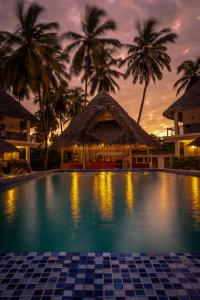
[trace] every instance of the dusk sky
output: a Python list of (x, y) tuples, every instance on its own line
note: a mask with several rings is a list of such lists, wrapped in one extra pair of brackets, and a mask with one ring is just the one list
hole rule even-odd
[[(170, 45), (169, 52), (172, 58), (172, 73), (165, 72), (162, 81), (157, 81), (156, 86), (152, 83), (147, 91), (147, 95), (141, 123), (144, 129), (151, 133), (160, 135), (165, 133), (165, 128), (171, 126), (172, 122), (163, 117), (162, 113), (176, 98), (176, 93), (173, 89), (173, 83), (177, 80), (176, 67), (183, 61), (189, 58), (193, 59), (199, 54), (200, 28), (200, 0), (100, 0), (102, 1), (95, 0), (91, 1), (87, 0), (41, 0), (37, 2), (47, 9), (41, 18), (45, 21), (59, 21), (61, 28), (61, 32), (65, 32), (69, 30), (79, 31), (80, 27), (80, 20), (84, 13), (84, 8), (86, 4), (95, 4), (105, 9), (109, 17), (114, 19), (117, 24), (117, 30), (113, 35), (112, 31), (110, 35), (117, 37), (122, 42), (132, 42), (135, 33), (135, 22), (138, 20), (142, 21), (150, 17), (156, 17), (160, 22), (160, 26), (169, 27), (179, 35), (175, 45)], [(137, 119), (143, 88), (140, 84), (133, 85), (131, 79), (119, 81), (120, 91), (117, 91), (114, 97), (134, 119)], [(0, 0), (0, 30), (13, 30), (16, 24), (15, 11), (15, 0)], [(29, 102), (24, 101), (24, 105), (34, 113), (35, 107)], [(77, 79), (73, 78), (70, 84), (73, 86), (77, 84), (80, 85)], [(127, 50), (119, 50), (119, 56), (123, 56)]]

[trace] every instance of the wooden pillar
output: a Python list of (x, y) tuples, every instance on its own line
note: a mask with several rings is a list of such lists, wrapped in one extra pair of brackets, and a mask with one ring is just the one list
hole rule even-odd
[(175, 135), (178, 135), (179, 133), (178, 120), (178, 112), (175, 112), (174, 115), (174, 121)]
[(31, 125), (29, 120), (27, 120), (26, 123), (27, 127), (26, 125), (27, 129), (27, 142), (30, 142), (30, 129)]
[(26, 146), (26, 160), (30, 166), (30, 146)]
[(87, 168), (86, 167), (86, 160), (85, 153), (86, 155), (85, 151), (85, 147), (83, 144), (83, 169)]
[(178, 140), (176, 140), (175, 143), (175, 155), (178, 157), (180, 157), (180, 144)]
[(131, 170), (132, 168), (132, 149), (130, 147), (130, 166), (129, 166)]
[(61, 168), (63, 168), (64, 160), (64, 156), (63, 158), (64, 152), (62, 147), (60, 151), (61, 159)]

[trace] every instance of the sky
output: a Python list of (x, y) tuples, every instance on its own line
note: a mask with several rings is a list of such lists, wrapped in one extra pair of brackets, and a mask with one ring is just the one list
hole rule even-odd
[[(131, 43), (136, 34), (135, 25), (136, 21), (143, 21), (151, 17), (153, 17), (159, 20), (159, 27), (169, 27), (179, 36), (175, 44), (170, 45), (168, 51), (172, 60), (171, 64), (172, 72), (164, 71), (163, 79), (155, 84), (151, 83), (148, 89), (143, 113), (141, 121), (141, 125), (147, 132), (159, 135), (165, 135), (167, 127), (173, 126), (172, 122), (162, 116), (163, 111), (172, 103), (177, 99), (176, 92), (173, 88), (174, 82), (179, 78), (176, 72), (176, 67), (186, 59), (194, 59), (199, 55), (200, 27), (200, 0), (100, 0), (39, 0), (38, 2), (41, 6), (45, 7), (45, 11), (41, 17), (42, 21), (56, 21), (60, 23), (61, 33), (66, 32), (70, 30), (80, 32), (80, 22), (84, 14), (84, 9), (86, 4), (95, 4), (105, 9), (109, 17), (115, 20), (117, 24), (117, 29), (115, 33), (111, 32), (109, 36), (118, 38), (122, 43)], [(115, 93), (114, 97), (133, 118), (137, 120), (143, 90), (143, 86), (139, 84), (133, 84), (131, 78), (125, 80), (119, 80), (120, 90)], [(11, 31), (16, 27), (15, 8), (16, 0), (0, 0), (0, 30), (7, 30)], [(30, 100), (22, 102), (25, 107), (33, 112), (37, 109)], [(70, 86), (81, 85), (78, 78), (72, 78)], [(123, 57), (126, 53), (125, 49), (119, 51), (119, 56)], [(26, 0), (27, 4), (32, 1)]]

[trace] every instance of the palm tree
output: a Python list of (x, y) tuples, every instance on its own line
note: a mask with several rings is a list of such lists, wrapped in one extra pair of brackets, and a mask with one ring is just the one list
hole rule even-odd
[(161, 80), (163, 75), (162, 73), (164, 68), (171, 72), (170, 63), (171, 59), (167, 52), (167, 43), (174, 43), (177, 36), (176, 34), (171, 32), (170, 28), (165, 28), (159, 31), (156, 31), (156, 27), (159, 23), (154, 19), (149, 19), (142, 24), (138, 22), (136, 23), (136, 27), (138, 34), (134, 39), (133, 44), (126, 45), (128, 49), (128, 56), (124, 60), (122, 64), (127, 63), (127, 69), (125, 74), (125, 78), (132, 74), (134, 85), (138, 80), (142, 85), (144, 82), (144, 89), (140, 109), (138, 119), (138, 123), (139, 125), (142, 113), (145, 99), (147, 88), (151, 80), (155, 83), (157, 79)]
[(174, 88), (177, 88), (177, 95), (182, 91), (188, 90), (190, 88), (199, 80), (200, 80), (200, 56), (193, 60), (187, 60), (178, 66), (177, 70), (177, 74), (181, 73), (182, 72), (183, 73), (182, 77), (178, 80), (176, 82), (174, 85)]
[(119, 79), (121, 77), (125, 75), (116, 69), (119, 65), (119, 59), (115, 59), (111, 56), (115, 53), (115, 49), (106, 48), (108, 49), (101, 48), (103, 49), (100, 53), (98, 63), (96, 66), (92, 64), (89, 82), (90, 88), (90, 95), (94, 95), (96, 91), (100, 92), (102, 90), (115, 93), (115, 90), (120, 88), (119, 87), (115, 79)]
[(53, 99), (53, 110), (54, 110), (56, 115), (59, 120), (59, 121), (61, 132), (62, 134), (63, 129), (63, 125), (65, 122), (68, 116), (68, 111), (70, 103), (71, 93), (71, 91), (69, 90), (67, 82), (63, 81), (65, 82), (62, 82), (59, 88), (55, 90), (52, 90), (50, 97)]
[(84, 71), (85, 91), (85, 106), (87, 101), (88, 87), (88, 82), (91, 71), (91, 66), (98, 64), (99, 54), (102, 46), (110, 45), (116, 47), (120, 47), (120, 42), (116, 39), (112, 38), (102, 37), (109, 31), (114, 31), (116, 28), (116, 24), (113, 20), (109, 19), (104, 22), (101, 21), (107, 15), (105, 11), (95, 6), (91, 6), (87, 5), (85, 11), (85, 15), (84, 19), (81, 23), (81, 34), (74, 32), (70, 31), (64, 34), (63, 37), (68, 39), (73, 42), (66, 48), (66, 52), (68, 53), (75, 50), (71, 66), (71, 72), (76, 75), (80, 75), (81, 72)]
[[(84, 90), (80, 87), (76, 87), (74, 88), (69, 90), (70, 96), (70, 101), (68, 105), (68, 115), (67, 113), (68, 119), (67, 117), (66, 121), (72, 120), (71, 119), (83, 110), (85, 106), (85, 94)], [(87, 105), (87, 102), (86, 103)]]
[[(37, 137), (38, 137), (41, 144), (45, 143), (45, 130), (46, 130), (47, 138), (47, 140), (49, 140), (49, 136), (56, 131), (59, 125), (58, 119), (54, 109), (54, 102), (52, 101), (48, 97), (48, 101), (45, 97), (45, 99), (43, 99), (44, 107), (44, 111), (42, 112), (40, 109), (35, 113), (35, 115), (38, 119), (40, 122), (38, 123), (37, 130)], [(46, 122), (46, 129), (44, 127), (43, 118), (43, 113), (44, 113), (45, 118)], [(35, 103), (38, 103), (38, 97), (37, 97), (34, 99)]]
[(3, 89), (4, 87), (4, 80), (5, 82), (4, 75), (4, 66), (7, 59), (12, 52), (12, 48), (8, 45), (6, 43), (6, 39), (3, 35), (1, 36), (0, 37), (0, 88)]
[(56, 83), (61, 78), (58, 76), (59, 72), (61, 77), (65, 76), (64, 71), (63, 57), (61, 61), (62, 54), (57, 33), (59, 26), (57, 22), (45, 23), (39, 22), (39, 18), (44, 9), (36, 3), (31, 3), (25, 11), (24, 1), (19, 1), (16, 8), (18, 23), (17, 27), (14, 33), (6, 32), (1, 32), (1, 35), (6, 38), (6, 43), (12, 47), (13, 52), (6, 61), (4, 70), (5, 76), (5, 84), (6, 88), (12, 90), (12, 93), (20, 99), (25, 97), (29, 98), (30, 91), (37, 95), (42, 116), (45, 139), (45, 169), (47, 166), (48, 146), (47, 139), (47, 126), (45, 118), (43, 101), (47, 96), (50, 89), (51, 85)]

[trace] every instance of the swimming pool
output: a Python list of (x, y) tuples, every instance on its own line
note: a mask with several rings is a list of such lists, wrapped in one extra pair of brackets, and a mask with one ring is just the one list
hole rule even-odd
[(113, 252), (173, 252), (200, 251), (200, 179), (196, 177), (185, 176), (173, 174), (154, 172), (72, 172), (49, 175), (37, 179), (33, 179), (0, 192), (0, 252), (35, 251), (69, 251), (98, 252), (102, 251)]

